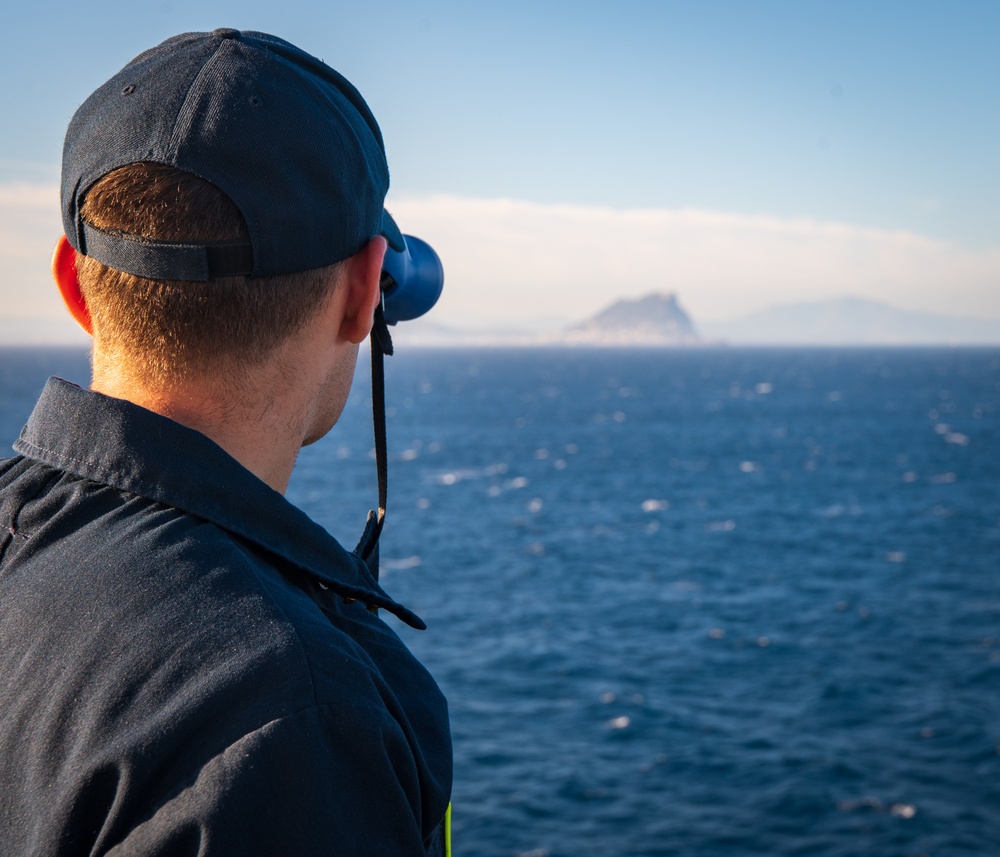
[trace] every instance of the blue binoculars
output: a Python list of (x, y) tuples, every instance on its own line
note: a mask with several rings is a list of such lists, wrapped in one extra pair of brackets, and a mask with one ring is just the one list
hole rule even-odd
[(405, 250), (398, 251), (388, 248), (384, 258), (381, 282), (384, 319), (389, 324), (415, 319), (429, 311), (436, 303), (442, 291), (444, 275), (442, 264), (437, 254), (429, 244), (411, 235), (404, 235)]

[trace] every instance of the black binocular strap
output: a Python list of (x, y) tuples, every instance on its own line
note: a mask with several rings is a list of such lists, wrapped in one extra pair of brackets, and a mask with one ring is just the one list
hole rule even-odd
[(371, 372), (373, 421), (378, 487), (378, 509), (369, 511), (365, 529), (355, 551), (363, 559), (377, 581), (379, 573), (378, 543), (386, 512), (387, 484), (387, 453), (385, 399), (384, 357), (393, 355), (393, 346), (380, 302), (376, 309), (371, 335)]

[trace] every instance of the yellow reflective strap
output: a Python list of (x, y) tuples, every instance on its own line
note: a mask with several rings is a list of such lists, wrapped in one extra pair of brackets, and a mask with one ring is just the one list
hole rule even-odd
[(451, 857), (452, 853), (451, 844), (451, 831), (452, 809), (451, 803), (448, 804), (444, 820), (444, 835), (445, 857)]

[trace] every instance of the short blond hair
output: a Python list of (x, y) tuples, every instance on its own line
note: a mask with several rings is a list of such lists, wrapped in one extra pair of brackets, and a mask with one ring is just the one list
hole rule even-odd
[[(271, 277), (229, 276), (201, 282), (151, 280), (112, 269), (78, 253), (77, 271), (82, 293), (93, 322), (95, 341), (104, 354), (147, 382), (162, 383), (208, 372), (221, 365), (250, 367), (259, 364), (321, 307), (337, 283), (339, 265)], [(103, 230), (119, 230), (152, 239), (200, 242), (247, 238), (243, 217), (229, 198), (212, 184), (188, 172), (154, 163), (136, 163), (117, 169), (99, 180), (87, 193), (80, 213), (86, 223)]]

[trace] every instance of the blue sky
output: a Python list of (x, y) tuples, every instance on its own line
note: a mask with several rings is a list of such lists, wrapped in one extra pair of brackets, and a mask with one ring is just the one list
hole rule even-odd
[(7, 44), (0, 58), (4, 123), (0, 133), (0, 314), (44, 318), (58, 311), (45, 275), (47, 249), (58, 233), (56, 184), (62, 135), (74, 108), (98, 85), (138, 52), (177, 32), (226, 26), (273, 31), (324, 59), (359, 85), (384, 129), (393, 180), (389, 204), (405, 230), (429, 239), (443, 255), (449, 278), (438, 319), (449, 324), (552, 324), (579, 319), (617, 297), (674, 289), (697, 318), (723, 318), (778, 303), (856, 293), (909, 309), (1000, 317), (1000, 2), (670, 2), (338, 3), (317, 4), (164, 0), (141, 8), (115, 0), (83, 11), (79, 4), (24, 3), (6, 15)]

